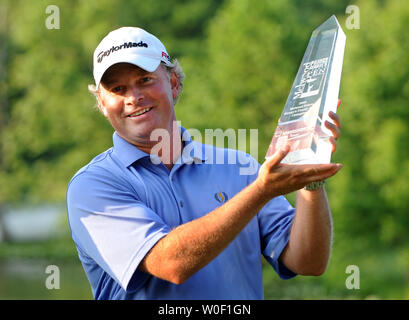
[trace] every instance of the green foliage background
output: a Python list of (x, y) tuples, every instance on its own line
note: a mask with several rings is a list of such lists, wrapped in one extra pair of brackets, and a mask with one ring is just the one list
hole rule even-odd
[[(179, 60), (187, 76), (183, 94), (176, 108), (178, 118), (186, 128), (211, 128), (258, 129), (258, 160), (262, 161), (313, 29), (335, 13), (347, 36), (340, 96), (342, 102), (339, 112), (343, 125), (342, 136), (332, 160), (345, 164), (341, 172), (326, 184), (333, 213), (335, 237), (330, 265), (326, 273), (318, 278), (300, 277), (287, 281), (279, 280), (270, 268), (264, 268), (265, 298), (329, 299), (336, 298), (356, 298), (409, 299), (409, 253), (409, 166), (408, 129), (409, 111), (409, 2), (401, 0), (330, 1), (272, 0), (208, 0), (128, 1), (122, 0), (62, 1), (0, 0), (0, 103), (0, 203), (64, 202), (67, 182), (76, 171), (96, 155), (111, 146), (112, 127), (93, 107), (96, 103), (87, 90), (87, 84), (92, 83), (92, 52), (104, 35), (115, 28), (128, 25), (139, 26), (158, 36), (165, 44), (170, 54)], [(45, 27), (46, 7), (52, 3), (60, 8), (60, 30), (50, 30)], [(348, 290), (345, 286), (347, 265), (357, 265), (360, 269), (360, 290)], [(359, 7), (360, 29), (346, 29), (346, 7), (351, 4)], [(31, 244), (30, 250), (1, 244), (0, 256), (5, 257), (42, 251)]]

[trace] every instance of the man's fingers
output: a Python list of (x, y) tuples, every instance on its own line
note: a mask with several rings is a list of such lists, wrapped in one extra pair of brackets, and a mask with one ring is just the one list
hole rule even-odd
[(333, 112), (330, 112), (329, 115), (329, 117), (333, 120), (335, 125), (340, 129), (341, 129), (341, 121), (339, 115)]
[(333, 154), (336, 150), (337, 146), (337, 142), (336, 138), (332, 137), (330, 137), (329, 140), (332, 146), (331, 154), (332, 152)]
[(311, 182), (324, 180), (329, 178), (336, 174), (336, 173), (342, 169), (342, 164), (334, 164), (334, 166), (329, 170), (316, 175), (317, 176), (312, 177), (311, 176), (312, 180)]
[(290, 151), (290, 147), (291, 146), (287, 145), (285, 147), (278, 150), (270, 157), (266, 160), (269, 168), (273, 167), (279, 164), (285, 157), (289, 152)]
[(303, 176), (307, 178), (312, 181), (317, 181), (328, 178), (329, 177), (333, 175), (337, 172), (342, 168), (342, 164), (338, 164), (330, 163), (330, 164), (308, 165), (299, 165), (300, 173), (299, 171), (299, 176)]
[(332, 133), (334, 138), (337, 139), (340, 137), (341, 133), (341, 132), (338, 126), (337, 125), (332, 123), (326, 120), (325, 125)]

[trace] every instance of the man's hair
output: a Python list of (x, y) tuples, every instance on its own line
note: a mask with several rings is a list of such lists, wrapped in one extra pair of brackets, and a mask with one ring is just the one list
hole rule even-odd
[[(167, 65), (161, 62), (161, 65), (166, 68), (167, 73), (170, 80), (170, 75), (174, 72), (176, 75), (179, 82), (178, 94), (175, 100), (174, 101), (174, 106), (183, 90), (183, 82), (185, 78), (185, 75), (177, 59), (173, 59), (172, 64), (171, 66), (167, 66)], [(97, 87), (93, 84), (89, 84), (88, 87), (89, 92), (96, 98), (96, 103), (95, 108), (96, 106), (99, 110), (100, 104), (99, 106), (100, 102), (98, 96), (99, 92)]]

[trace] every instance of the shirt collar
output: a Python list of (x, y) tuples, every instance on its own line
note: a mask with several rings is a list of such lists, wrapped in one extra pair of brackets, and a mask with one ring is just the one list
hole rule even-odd
[(184, 148), (183, 148), (181, 157), (184, 163), (190, 163), (193, 161), (198, 162), (202, 162), (208, 159), (206, 155), (206, 149), (205, 145), (196, 141), (193, 141), (191, 136), (189, 132), (185, 128), (180, 126), (181, 133), (182, 139), (184, 142)]
[[(135, 162), (145, 157), (150, 157), (150, 155), (144, 152), (121, 137), (120, 137), (115, 130), (113, 134), (113, 151), (125, 167), (129, 167), (131, 165)], [(181, 159), (182, 157), (183, 161), (188, 163), (194, 161), (203, 161), (207, 160), (205, 153), (204, 145), (198, 142), (192, 140), (192, 138), (190, 134), (184, 127), (180, 126), (182, 138), (185, 144), (183, 149)]]
[(118, 135), (116, 130), (113, 135), (113, 151), (126, 168), (131, 165), (136, 161), (140, 159), (146, 157), (150, 155), (142, 151)]

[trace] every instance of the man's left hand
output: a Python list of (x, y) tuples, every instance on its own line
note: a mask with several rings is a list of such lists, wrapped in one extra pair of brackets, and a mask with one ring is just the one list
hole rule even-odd
[[(332, 145), (332, 153), (334, 153), (337, 147), (337, 141), (340, 136), (341, 132), (341, 123), (340, 118), (337, 113), (331, 112), (330, 111), (329, 116), (333, 121), (333, 123), (329, 121), (326, 121), (325, 124), (326, 128), (327, 128), (332, 132), (332, 136), (328, 139)], [(338, 100), (337, 108), (340, 106), (341, 100)]]

